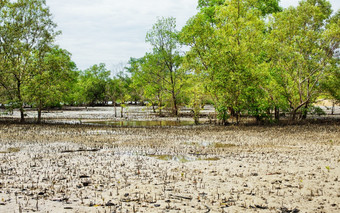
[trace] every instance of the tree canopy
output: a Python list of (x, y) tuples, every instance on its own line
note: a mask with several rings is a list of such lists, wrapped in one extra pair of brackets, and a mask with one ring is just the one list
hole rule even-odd
[(115, 118), (117, 115), (116, 105), (121, 107), (121, 118), (127, 102), (150, 105), (162, 117), (168, 112), (175, 116), (180, 115), (180, 109), (184, 106), (191, 108), (196, 123), (205, 104), (210, 103), (214, 105), (218, 118), (222, 124), (227, 124), (231, 117), (237, 124), (242, 116), (253, 116), (257, 121), (279, 119), (282, 112), (291, 115), (291, 119), (305, 118), (318, 98), (325, 96), (340, 102), (339, 44), (340, 40), (340, 10), (333, 13), (331, 5), (327, 0), (301, 0), (297, 7), (281, 8), (278, 0), (198, 0), (197, 14), (190, 18), (181, 30), (176, 29), (176, 19), (172, 17), (160, 17), (147, 33), (145, 40), (152, 48), (140, 58), (131, 58), (127, 64), (114, 74), (103, 64), (96, 64), (83, 71), (77, 69), (76, 65), (71, 59), (71, 53), (55, 44), (55, 39), (60, 33), (44, 0), (11, 1), (5, 0), (0, 2), (0, 103), (10, 109), (18, 108), (21, 113), (21, 122), (25, 119), (24, 107), (30, 105), (38, 110), (38, 122), (40, 122), (42, 109), (64, 105), (84, 105), (88, 106), (105, 105), (112, 102), (115, 107)]

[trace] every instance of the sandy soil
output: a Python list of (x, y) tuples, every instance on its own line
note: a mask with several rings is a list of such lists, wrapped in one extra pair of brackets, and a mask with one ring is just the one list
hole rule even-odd
[(121, 128), (104, 126), (70, 125), (10, 125), (0, 124), (0, 212), (223, 212), (340, 212), (340, 125), (319, 125), (270, 127), (252, 126), (230, 127), (203, 126), (136, 128)]

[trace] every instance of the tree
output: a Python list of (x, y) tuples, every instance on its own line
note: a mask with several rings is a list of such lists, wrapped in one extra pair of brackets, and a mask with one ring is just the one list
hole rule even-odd
[(131, 61), (131, 67), (129, 71), (132, 75), (131, 80), (132, 78), (132, 86), (136, 88), (143, 88), (143, 93), (144, 99), (150, 102), (153, 107), (155, 113), (154, 105), (158, 106), (158, 110), (159, 116), (162, 116), (162, 110), (165, 103), (167, 90), (166, 89), (166, 81), (168, 81), (168, 75), (166, 71), (166, 68), (164, 64), (160, 62), (159, 56), (155, 54), (148, 53), (143, 57), (139, 59)]
[[(336, 60), (333, 56), (339, 42), (339, 31), (337, 27), (326, 26), (332, 12), (330, 3), (324, 0), (308, 0), (306, 1), (301, 1), (296, 8), (291, 7), (280, 13), (275, 14), (271, 26), (270, 45), (271, 49), (272, 65), (275, 69), (279, 78), (276, 78), (277, 83), (280, 87), (281, 94), (289, 104), (291, 111), (292, 119), (296, 119), (298, 111), (302, 113), (302, 119), (306, 117), (308, 109), (319, 95), (321, 90), (320, 83), (324, 78), (333, 74), (338, 68)], [(330, 42), (335, 40), (335, 43)]]
[(193, 73), (193, 74), (189, 76), (187, 80), (189, 85), (190, 85), (186, 90), (187, 95), (189, 99), (187, 106), (192, 109), (193, 116), (195, 124), (198, 125), (199, 123), (200, 113), (201, 111), (204, 107), (207, 96), (202, 79), (197, 75)]
[(41, 121), (41, 112), (43, 108), (48, 107), (54, 106), (58, 106), (64, 101), (66, 96), (71, 90), (71, 86), (70, 82), (74, 81), (75, 77), (76, 77), (74, 71), (76, 68), (75, 63), (71, 61), (71, 54), (65, 50), (58, 47), (55, 47), (48, 52), (42, 56), (38, 51), (33, 55), (34, 59), (32, 66), (33, 71), (31, 73), (31, 77), (27, 81), (27, 83), (23, 86), (24, 98), (26, 102), (31, 104), (37, 108), (38, 112), (38, 117), (37, 122), (40, 123)]
[(334, 62), (338, 65), (334, 66), (334, 70), (331, 75), (326, 76), (326, 78), (322, 80), (321, 85), (323, 91), (333, 99), (333, 103), (332, 114), (334, 113), (335, 104), (336, 102), (340, 103), (340, 71), (339, 67), (340, 59), (340, 52), (339, 48), (340, 38), (340, 27), (339, 29), (340, 21), (340, 10), (338, 10), (330, 19), (326, 27), (326, 30), (324, 34), (326, 39), (327, 39), (327, 43), (329, 43), (329, 52), (333, 55), (334, 61)]
[[(260, 11), (262, 16), (267, 16), (265, 15), (271, 14), (282, 11), (282, 9), (279, 5), (279, 0), (258, 0), (254, 1), (247, 1), (248, 7), (249, 8), (255, 8)], [(198, 8), (202, 11), (207, 14), (212, 18), (214, 17), (216, 7), (218, 7), (223, 5), (227, 5), (231, 2), (230, 1), (220, 0), (198, 0)]]
[(335, 105), (336, 103), (340, 103), (340, 69), (336, 69), (338, 70), (335, 70), (333, 75), (330, 75), (325, 78), (321, 83), (322, 89), (329, 98), (333, 99), (332, 114), (334, 114), (335, 109)]
[(1, 1), (0, 26), (0, 60), (2, 65), (0, 72), (0, 84), (6, 91), (6, 99), (11, 106), (20, 108), (21, 118), (21, 122), (24, 122), (24, 101), (23, 87), (27, 82), (33, 71), (32, 64), (34, 63), (33, 54), (43, 54), (48, 51), (56, 36), (59, 32), (54, 31), (56, 24), (52, 21), (51, 16), (52, 16), (44, 0), (19, 0), (15, 2), (7, 1)]
[(119, 103), (120, 101), (121, 113), (121, 118), (123, 118), (124, 114), (124, 108), (126, 107), (125, 103), (131, 98), (130, 93), (131, 89), (130, 86), (131, 80), (128, 75), (127, 75), (122, 72), (120, 72), (117, 76), (117, 88), (119, 88), (118, 93), (119, 94), (117, 100)]
[(79, 85), (80, 83), (80, 102), (94, 106), (99, 103), (105, 103), (106, 93), (107, 84), (109, 79), (110, 73), (110, 71), (106, 69), (106, 65), (104, 63), (100, 63), (102, 64), (92, 66), (81, 73), (80, 78)]
[[(188, 21), (186, 25), (183, 28), (180, 34), (180, 39), (182, 43), (189, 46), (190, 50), (186, 52), (184, 62), (186, 69), (193, 70), (194, 74), (198, 76), (202, 76), (201, 80), (202, 80), (204, 85), (208, 92), (211, 96), (214, 102), (215, 108), (217, 105), (217, 97), (210, 86), (214, 84), (215, 79), (213, 70), (219, 70), (219, 64), (212, 64), (212, 63), (218, 55), (214, 54), (214, 47), (218, 42), (218, 38), (214, 36), (216, 24), (215, 23), (211, 16), (215, 16), (214, 15), (215, 8), (213, 8), (207, 12), (207, 11), (202, 10)], [(199, 2), (199, 7), (208, 6), (208, 4), (203, 2)]]
[[(182, 42), (192, 47), (186, 56), (191, 63), (194, 70), (199, 73), (203, 73), (206, 77), (204, 82), (208, 91), (214, 100), (215, 107), (223, 124), (226, 124), (227, 114), (235, 117), (238, 123), (241, 111), (248, 109), (253, 106), (259, 110), (259, 106), (249, 99), (260, 90), (261, 75), (258, 69), (260, 61), (258, 57), (262, 49), (262, 44), (264, 40), (264, 22), (260, 18), (261, 12), (252, 6), (253, 1), (248, 1), (230, 0), (221, 5), (219, 4), (209, 8), (209, 13), (205, 10), (201, 10), (196, 16), (189, 20), (187, 24), (183, 29), (181, 35)], [(256, 102), (260, 102), (257, 98)]]
[[(137, 70), (139, 69), (139, 59), (131, 58), (130, 59), (128, 62), (127, 66), (124, 67), (122, 71), (127, 73), (129, 74), (128, 81), (129, 87), (129, 91), (131, 98), (131, 102), (132, 102), (137, 105), (138, 103), (143, 105), (144, 104), (143, 101), (144, 101), (142, 97), (143, 95), (143, 85), (141, 85), (135, 82), (131, 75)], [(139, 103), (140, 102), (142, 103)]]
[(170, 96), (171, 97), (172, 113), (177, 116), (178, 114), (179, 97), (184, 85), (182, 80), (186, 77), (184, 69), (180, 69), (182, 58), (180, 55), (179, 50), (180, 47), (178, 39), (178, 33), (176, 29), (176, 22), (175, 18), (161, 18), (154, 24), (152, 29), (148, 32), (146, 37), (146, 41), (152, 45), (153, 49), (153, 57), (157, 57), (157, 67), (162, 69), (164, 73), (164, 77), (165, 89)]
[(121, 86), (120, 79), (116, 78), (118, 77), (114, 77), (110, 79), (109, 79), (107, 84), (106, 93), (109, 101), (110, 100), (111, 100), (114, 106), (114, 110), (115, 112), (114, 116), (117, 117), (117, 101), (119, 100), (119, 96), (120, 98), (122, 92), (120, 86)]

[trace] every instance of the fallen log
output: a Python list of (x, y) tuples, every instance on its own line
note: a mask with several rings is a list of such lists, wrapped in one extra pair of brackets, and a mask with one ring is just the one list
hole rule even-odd
[(63, 153), (67, 153), (82, 152), (96, 152), (100, 150), (101, 149), (79, 149), (77, 150), (64, 150), (60, 152)]

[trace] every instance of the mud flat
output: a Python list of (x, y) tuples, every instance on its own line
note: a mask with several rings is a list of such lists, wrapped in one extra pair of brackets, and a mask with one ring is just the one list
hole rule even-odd
[(0, 212), (340, 212), (340, 127), (336, 124), (329, 125), (281, 126), (272, 127), (250, 126), (231, 126), (227, 127), (207, 126), (124, 128), (109, 126), (69, 125), (36, 125), (0, 124)]

